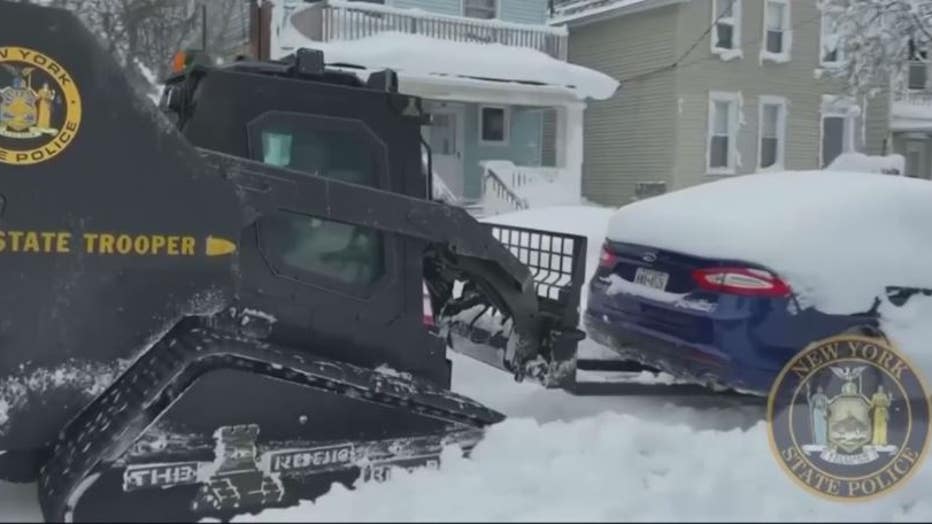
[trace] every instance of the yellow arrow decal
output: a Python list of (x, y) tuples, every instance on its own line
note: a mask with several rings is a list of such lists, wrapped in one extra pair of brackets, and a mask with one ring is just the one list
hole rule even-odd
[(208, 236), (206, 242), (206, 256), (221, 256), (231, 254), (237, 250), (237, 246), (234, 242), (221, 238), (210, 236)]

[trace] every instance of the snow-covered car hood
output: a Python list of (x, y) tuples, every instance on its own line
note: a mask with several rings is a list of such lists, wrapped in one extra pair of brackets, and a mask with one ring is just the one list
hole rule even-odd
[(932, 289), (932, 182), (895, 176), (839, 171), (791, 171), (741, 176), (680, 190), (624, 206), (609, 219), (608, 238), (703, 257), (746, 261), (770, 267), (790, 284), (803, 307), (813, 306), (827, 313), (848, 314), (869, 310), (877, 297), (884, 295), (886, 286), (902, 286)]

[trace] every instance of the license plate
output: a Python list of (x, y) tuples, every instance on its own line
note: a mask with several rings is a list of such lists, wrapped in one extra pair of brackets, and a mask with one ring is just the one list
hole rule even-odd
[(669, 275), (668, 273), (645, 268), (637, 268), (634, 278), (634, 282), (641, 285), (655, 289), (661, 290), (665, 290), (669, 279)]

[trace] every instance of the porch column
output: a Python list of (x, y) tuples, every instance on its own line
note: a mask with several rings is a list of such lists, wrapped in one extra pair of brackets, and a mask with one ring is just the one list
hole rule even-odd
[(583, 113), (587, 104), (581, 102), (570, 102), (557, 109), (556, 150), (556, 164), (563, 171), (561, 175), (570, 187), (574, 189), (576, 195), (582, 196), (582, 185), (581, 181), (583, 160)]

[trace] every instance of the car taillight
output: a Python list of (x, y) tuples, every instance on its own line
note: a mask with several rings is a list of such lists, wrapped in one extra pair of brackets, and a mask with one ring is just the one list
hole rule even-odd
[(790, 294), (790, 287), (782, 280), (768, 271), (753, 268), (731, 267), (696, 269), (692, 274), (693, 278), (700, 288), (723, 293), (751, 296), (781, 297)]
[(606, 269), (613, 270), (618, 261), (618, 256), (609, 248), (607, 244), (603, 244), (599, 261), (599, 267)]

